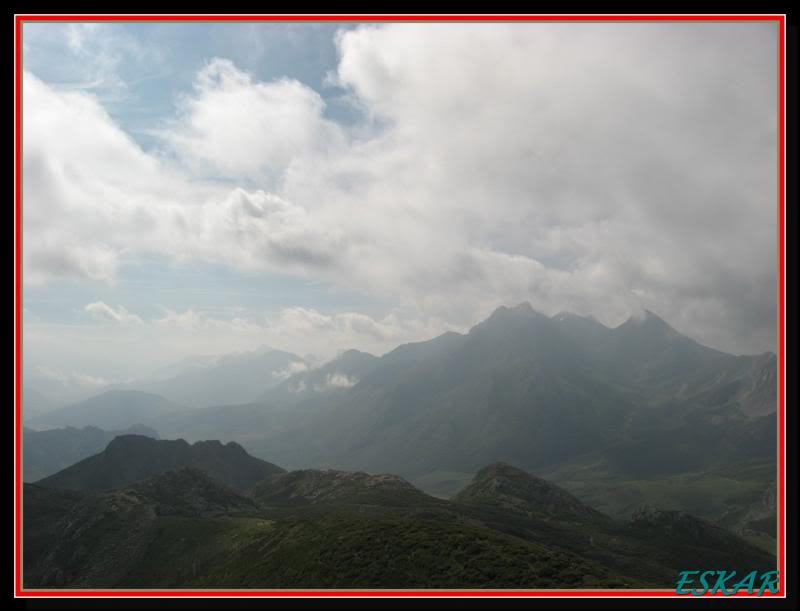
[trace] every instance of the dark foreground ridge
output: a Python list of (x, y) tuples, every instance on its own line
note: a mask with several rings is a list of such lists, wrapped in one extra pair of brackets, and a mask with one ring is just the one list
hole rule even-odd
[[(677, 572), (689, 566), (723, 566), (731, 570), (772, 570), (776, 558), (728, 532), (685, 514), (644, 510), (629, 521), (616, 521), (592, 509), (555, 485), (502, 462), (481, 469), (470, 484), (450, 502), (430, 497), (398, 476), (327, 470), (284, 471), (274, 465), (253, 459), (239, 445), (210, 442), (156, 441), (130, 435), (118, 438), (102, 453), (24, 489), (24, 582), (26, 588), (619, 588), (674, 588)], [(239, 487), (223, 482), (236, 467), (264, 472), (257, 484), (237, 480)], [(106, 483), (102, 490), (85, 482), (101, 475)], [(205, 457), (205, 468), (183, 462), (203, 463), (195, 454)]]

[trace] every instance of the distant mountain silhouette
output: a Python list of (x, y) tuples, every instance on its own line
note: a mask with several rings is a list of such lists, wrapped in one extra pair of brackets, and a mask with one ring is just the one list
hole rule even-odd
[(217, 405), (246, 403), (255, 400), (266, 391), (280, 384), (292, 373), (307, 367), (303, 358), (288, 352), (267, 348), (256, 351), (229, 355), (197, 362), (188, 361), (184, 367), (174, 368), (168, 377), (145, 384), (144, 389), (164, 396), (177, 403), (191, 407), (205, 407)]
[(282, 472), (280, 467), (251, 456), (238, 444), (231, 442), (224, 445), (218, 441), (202, 441), (191, 445), (183, 440), (157, 440), (137, 435), (125, 435), (114, 438), (101, 453), (85, 459), (53, 475), (36, 482), (38, 486), (74, 490), (102, 490), (120, 488), (159, 474), (184, 467), (199, 469), (221, 483), (244, 493), (269, 475)]
[(113, 438), (120, 435), (135, 434), (158, 438), (158, 432), (143, 425), (136, 425), (119, 431), (107, 431), (96, 427), (88, 426), (81, 428), (69, 427), (39, 431), (23, 428), (23, 481), (32, 482), (57, 472), (79, 461), (102, 451)]

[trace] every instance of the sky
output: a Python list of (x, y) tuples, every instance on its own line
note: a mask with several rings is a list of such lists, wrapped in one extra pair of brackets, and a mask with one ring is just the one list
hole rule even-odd
[(327, 359), (350, 347), (381, 354), (405, 342), (427, 339), (449, 330), (464, 331), (498, 307), (527, 301), (549, 316), (565, 309), (614, 326), (647, 308), (705, 345), (740, 355), (776, 350), (777, 258), (777, 25), (766, 23), (281, 24), (277, 23), (27, 23), (23, 25), (23, 363), (26, 373), (93, 386), (138, 378), (184, 357), (272, 347)]

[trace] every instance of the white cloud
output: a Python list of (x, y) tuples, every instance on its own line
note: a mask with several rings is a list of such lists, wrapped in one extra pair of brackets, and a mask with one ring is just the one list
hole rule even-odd
[(289, 78), (267, 83), (255, 81), (250, 75), (240, 70), (229, 60), (214, 58), (196, 75), (193, 94), (183, 98), (177, 124), (162, 134), (185, 162), (199, 164), (201, 168), (229, 177), (253, 179), (263, 184), (274, 184), (298, 160), (334, 154), (344, 146), (344, 137), (337, 125), (323, 118), (325, 104), (318, 93), (295, 80)]
[(261, 270), (268, 269), (286, 271), (287, 266), (292, 271), (301, 273), (319, 268), (323, 270), (335, 265), (346, 248), (346, 240), (336, 227), (328, 227), (301, 207), (272, 194), (261, 191), (249, 192), (242, 189), (234, 189), (222, 201), (209, 203), (200, 210), (202, 224), (194, 235), (187, 236), (190, 248), (194, 247), (197, 254), (209, 259), (222, 259), (241, 270)]
[(339, 373), (335, 373), (331, 374), (327, 374), (325, 380), (325, 386), (332, 388), (350, 388), (356, 385), (359, 382), (356, 378)]
[(290, 270), (298, 273), (332, 266), (346, 248), (346, 240), (340, 229), (273, 193), (220, 186), (208, 181), (197, 181), (164, 160), (144, 152), (116, 126), (92, 94), (56, 91), (31, 75), (25, 74), (23, 209), (24, 240), (23, 245), (24, 279), (27, 284), (44, 284), (56, 278), (83, 278), (114, 283), (119, 266), (127, 260), (134, 261), (143, 253), (161, 253), (177, 260), (198, 259), (223, 262), (241, 270)]
[(114, 123), (94, 96), (84, 93), (55, 90), (26, 72), (23, 78), (23, 277), (26, 283), (45, 283), (53, 279), (71, 277), (113, 282), (120, 263), (124, 258), (148, 251), (160, 252), (174, 243), (178, 249), (183, 241), (174, 239), (189, 230), (184, 217), (194, 204), (202, 203), (201, 193), (208, 195), (210, 188), (199, 189), (169, 170), (157, 159), (145, 153)]
[(100, 388), (114, 384), (123, 384), (131, 380), (116, 380), (99, 377), (73, 370), (64, 371), (43, 366), (36, 367), (36, 373), (41, 376), (58, 384), (67, 387), (75, 387)]
[(120, 305), (116, 307), (110, 306), (101, 301), (98, 301), (85, 305), (84, 310), (95, 318), (95, 319), (109, 321), (122, 324), (132, 323), (135, 324), (143, 324), (142, 319), (138, 316), (129, 312), (125, 307)]
[(239, 317), (223, 318), (215, 318), (190, 309), (181, 312), (165, 309), (165, 315), (150, 322), (158, 328), (170, 328), (178, 331), (192, 334), (205, 332), (233, 334), (241, 336), (260, 334), (264, 327), (256, 320)]
[(272, 372), (271, 374), (275, 379), (283, 380), (288, 378), (295, 374), (307, 371), (310, 368), (307, 364), (301, 361), (291, 361), (286, 368)]

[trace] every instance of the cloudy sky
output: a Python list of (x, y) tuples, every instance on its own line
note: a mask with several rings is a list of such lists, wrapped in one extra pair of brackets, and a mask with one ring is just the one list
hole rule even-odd
[(397, 344), (471, 326), (499, 305), (527, 301), (548, 315), (567, 309), (614, 326), (642, 308), (652, 309), (680, 330), (709, 345), (738, 354), (776, 350), (777, 26), (773, 24), (150, 24), (27, 24), (23, 26), (23, 342), (26, 371), (92, 383), (136, 377), (188, 355), (248, 350), (263, 345), (325, 356), (353, 347), (381, 354)]

